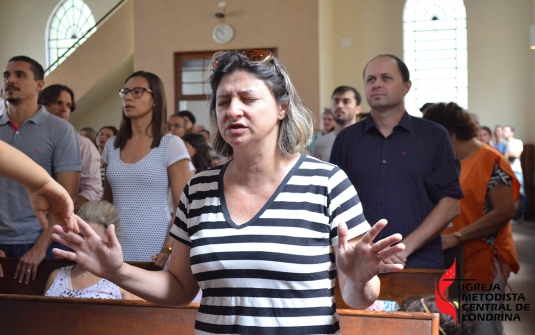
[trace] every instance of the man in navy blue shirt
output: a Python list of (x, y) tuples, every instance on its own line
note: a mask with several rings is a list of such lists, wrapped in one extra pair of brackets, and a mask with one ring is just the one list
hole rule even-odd
[(402, 263), (408, 268), (444, 269), (440, 233), (459, 213), (459, 199), (463, 197), (459, 182), (459, 163), (456, 159), (448, 133), (442, 126), (409, 115), (405, 110), (404, 99), (411, 86), (408, 69), (400, 59), (392, 55), (380, 55), (370, 61), (364, 70), (365, 92), (367, 101), (371, 108), (370, 117), (343, 130), (337, 137), (333, 146), (330, 161), (343, 169), (357, 190), (363, 206), (365, 216), (368, 222), (376, 222), (384, 217), (389, 223), (377, 237), (377, 240), (395, 233), (401, 233), (406, 249), (392, 259), (385, 259), (384, 263)]

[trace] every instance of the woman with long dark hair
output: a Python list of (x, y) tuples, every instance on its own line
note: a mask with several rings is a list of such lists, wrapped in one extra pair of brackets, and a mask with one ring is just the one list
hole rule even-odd
[(163, 85), (159, 77), (149, 72), (139, 71), (128, 77), (123, 88), (119, 92), (123, 108), (122, 120), (117, 136), (110, 138), (104, 149), (102, 158), (106, 163), (106, 178), (103, 199), (113, 203), (119, 211), (123, 228), (123, 233), (120, 240), (124, 253), (124, 259), (134, 261), (153, 261), (162, 268), (172, 251), (173, 240), (167, 234), (171, 220), (170, 212), (175, 212), (167, 207), (167, 188), (171, 186), (174, 208), (176, 209), (183, 188), (191, 175), (189, 168), (189, 156), (182, 139), (167, 133), (166, 116), (166, 101)]
[(185, 134), (182, 139), (185, 143), (187, 149), (197, 173), (208, 169), (212, 167), (211, 148), (203, 135), (194, 133)]

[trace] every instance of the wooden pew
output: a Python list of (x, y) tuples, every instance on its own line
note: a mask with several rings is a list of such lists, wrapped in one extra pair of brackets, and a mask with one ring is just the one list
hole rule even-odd
[[(398, 302), (400, 306), (404, 300), (410, 297), (419, 296), (434, 295), (434, 290), (435, 280), (438, 281), (445, 271), (441, 270), (411, 269), (405, 269), (400, 272), (380, 274), (381, 286), (379, 300), (389, 300)], [(335, 297), (338, 309), (346, 309), (350, 308), (343, 300), (337, 282), (335, 289)]]
[[(392, 273), (380, 274), (381, 286), (380, 300), (391, 300), (396, 301), (400, 304), (409, 297), (430, 295), (434, 295), (434, 284), (436, 279), (438, 281), (444, 272), (443, 270), (406, 269), (396, 273)], [(19, 283), (13, 279), (16, 266), (18, 262), (18, 258), (0, 258), (0, 263), (4, 270), (4, 277), (0, 279), (0, 294), (43, 295), (46, 282), (51, 272), (57, 268), (73, 264), (72, 262), (65, 260), (48, 259), (43, 261), (39, 267), (38, 274), (35, 281), (31, 281), (28, 285)], [(352, 309), (343, 300), (337, 283), (335, 289), (335, 297), (338, 309)], [(155, 271), (160, 269), (151, 262), (127, 262), (131, 264), (149, 270)]]
[[(77, 335), (90, 334), (193, 334), (195, 315), (199, 304), (192, 304), (188, 307), (178, 308), (157, 306), (144, 301), (132, 301), (41, 297), (48, 275), (54, 270), (74, 263), (64, 260), (44, 260), (40, 266), (36, 280), (27, 285), (18, 283), (13, 277), (18, 258), (0, 258), (5, 274), (4, 278), (0, 278), (0, 322), (3, 332), (17, 334), (60, 334), (72, 332)], [(439, 314), (371, 312), (351, 309), (343, 302), (337, 285), (335, 290), (341, 328), (344, 335), (359, 334), (375, 329), (380, 330), (379, 334), (427, 334), (438, 335)], [(402, 301), (408, 296), (434, 294), (434, 280), (442, 275), (443, 271), (423, 270), (403, 270), (402, 272), (381, 275), (382, 286), (380, 299)], [(134, 265), (150, 270), (160, 270), (153, 263), (129, 262)]]
[[(182, 334), (187, 335), (194, 334), (195, 315), (199, 305), (194, 304), (181, 308), (157, 306), (143, 301), (132, 301), (89, 299), (57, 298), (20, 295), (0, 295), (0, 324), (4, 334), (63, 334), (90, 335), (97, 334), (101, 335), (144, 334)], [(365, 334), (369, 333), (385, 335), (438, 335), (439, 314), (413, 313), (390, 313), (339, 309), (340, 325), (343, 335)]]
[[(56, 269), (62, 267), (75, 264), (75, 263), (68, 260), (54, 259), (46, 259), (38, 266), (38, 273), (35, 281), (30, 280), (30, 284), (18, 283), (13, 277), (15, 272), (16, 266), (19, 262), (19, 258), (0, 258), (0, 265), (2, 266), (4, 273), (4, 277), (0, 278), (0, 294), (13, 294), (36, 295), (43, 295), (46, 282), (51, 272)], [(153, 271), (162, 270), (150, 262), (127, 262), (130, 264), (149, 270)]]

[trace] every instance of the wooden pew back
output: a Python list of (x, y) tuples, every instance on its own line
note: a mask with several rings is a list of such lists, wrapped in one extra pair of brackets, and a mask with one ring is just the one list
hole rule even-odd
[[(190, 335), (194, 334), (195, 316), (198, 306), (193, 304), (182, 308), (157, 306), (143, 301), (133, 301), (90, 299), (56, 298), (19, 295), (0, 295), (0, 323), (2, 327), (2, 332), (8, 334), (66, 334), (87, 335), (168, 334)], [(439, 314), (413, 313), (394, 313), (353, 310), (339, 310), (341, 331), (345, 335), (353, 335), (370, 333), (386, 335), (438, 335)]]
[[(436, 279), (438, 281), (444, 272), (443, 270), (407, 269), (400, 272), (392, 273), (380, 274), (381, 285), (380, 300), (390, 300), (397, 301), (400, 305), (406, 299), (413, 296), (425, 296), (434, 294), (434, 284)], [(54, 269), (74, 264), (73, 262), (66, 260), (49, 259), (45, 260), (40, 264), (37, 277), (35, 281), (31, 281), (28, 285), (19, 283), (13, 279), (14, 272), (19, 259), (17, 258), (0, 258), (0, 263), (4, 270), (4, 277), (0, 279), (0, 294), (43, 295), (46, 282), (50, 274)], [(343, 300), (337, 283), (335, 289), (335, 297), (338, 309), (352, 309)], [(160, 269), (151, 262), (127, 262), (130, 264), (149, 270), (156, 271)]]
[[(0, 258), (0, 263), (4, 272), (4, 277), (0, 278), (0, 294), (13, 294), (36, 295), (43, 295), (46, 283), (51, 272), (56, 269), (62, 267), (75, 264), (74, 262), (68, 260), (56, 259), (46, 259), (39, 265), (36, 280), (31, 282), (27, 285), (14, 280), (15, 270), (20, 258)], [(145, 269), (154, 271), (160, 269), (151, 262), (128, 262), (128, 263)]]
[[(28, 285), (18, 283), (12, 278), (19, 259), (13, 258), (0, 258), (5, 274), (4, 278), (0, 278), (0, 322), (4, 333), (31, 334), (35, 333), (46, 334), (57, 334), (72, 333), (77, 335), (92, 334), (106, 335), (113, 334), (193, 334), (197, 303), (187, 307), (179, 308), (157, 306), (144, 301), (133, 301), (42, 297), (45, 283), (53, 269), (73, 264), (66, 260), (44, 260), (40, 266), (37, 278)], [(371, 329), (380, 330), (380, 334), (386, 335), (395, 334), (438, 335), (439, 314), (374, 312), (349, 309), (342, 299), (337, 285), (335, 290), (342, 334), (347, 335), (368, 333)], [(434, 279), (439, 279), (444, 271), (424, 270), (404, 270), (400, 273), (380, 274), (382, 284), (380, 299), (387, 300), (394, 300), (400, 303), (409, 296), (434, 294)], [(160, 270), (153, 263), (129, 262), (131, 264), (150, 270)]]
[[(421, 296), (434, 295), (434, 288), (435, 280), (438, 281), (445, 271), (443, 270), (409, 269), (405, 269), (400, 272), (379, 274), (381, 285), (379, 300), (389, 300), (398, 302), (401, 305), (403, 301), (410, 297)], [(341, 309), (346, 309), (350, 308), (343, 300), (337, 282), (335, 289), (335, 298), (337, 303), (337, 307)]]

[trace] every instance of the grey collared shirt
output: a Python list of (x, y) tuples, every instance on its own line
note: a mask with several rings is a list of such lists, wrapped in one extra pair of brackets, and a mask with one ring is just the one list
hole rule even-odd
[[(62, 172), (81, 171), (81, 164), (80, 151), (75, 129), (71, 124), (48, 113), (41, 105), (39, 111), (25, 122), (16, 130), (11, 123), (7, 112), (0, 117), (0, 139), (21, 151), (31, 158), (52, 176)], [(29, 201), (29, 197), (24, 187), (14, 182), (0, 177), (0, 244), (13, 244), (34, 243), (42, 230)]]

